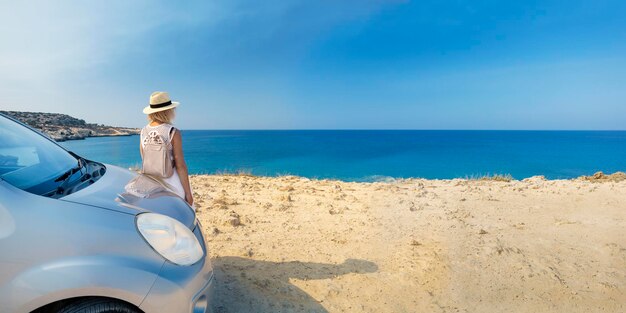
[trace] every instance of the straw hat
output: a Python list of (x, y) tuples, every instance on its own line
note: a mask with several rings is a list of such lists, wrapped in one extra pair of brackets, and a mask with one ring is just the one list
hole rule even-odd
[(156, 91), (151, 94), (149, 106), (145, 107), (143, 110), (143, 114), (151, 114), (156, 112), (163, 111), (177, 107), (181, 103), (177, 102), (171, 101), (168, 93), (166, 92)]

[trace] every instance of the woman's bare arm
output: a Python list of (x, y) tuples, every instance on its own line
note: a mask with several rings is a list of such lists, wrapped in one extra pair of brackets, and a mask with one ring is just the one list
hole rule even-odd
[(173, 153), (176, 170), (181, 181), (185, 194), (185, 200), (191, 205), (193, 205), (193, 196), (191, 192), (187, 166), (184, 158), (182, 146), (182, 138), (178, 129), (174, 134), (172, 140)]

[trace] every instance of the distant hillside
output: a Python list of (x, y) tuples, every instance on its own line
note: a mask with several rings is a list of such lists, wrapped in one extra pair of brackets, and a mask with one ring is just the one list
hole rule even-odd
[(134, 128), (116, 127), (97, 124), (87, 123), (83, 120), (65, 114), (53, 113), (30, 112), (8, 111), (0, 111), (0, 113), (10, 116), (34, 128), (41, 130), (55, 140), (60, 141), (82, 139), (89, 137), (114, 136), (126, 136), (139, 134), (139, 129)]

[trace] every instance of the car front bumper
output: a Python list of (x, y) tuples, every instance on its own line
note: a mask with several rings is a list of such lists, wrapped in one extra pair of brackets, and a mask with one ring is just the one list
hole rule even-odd
[(205, 252), (205, 257), (196, 264), (189, 266), (182, 266), (166, 262), (150, 291), (140, 306), (140, 309), (147, 313), (160, 313), (164, 312), (173, 313), (205, 313), (212, 312), (211, 308), (213, 291), (215, 287), (215, 281), (213, 273), (213, 269), (204, 243), (204, 239), (200, 231), (201, 226), (198, 224), (194, 231)]

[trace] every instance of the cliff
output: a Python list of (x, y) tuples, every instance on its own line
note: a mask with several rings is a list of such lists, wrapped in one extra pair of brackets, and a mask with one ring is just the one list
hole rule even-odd
[(56, 141), (74, 140), (81, 139), (88, 137), (115, 136), (126, 136), (139, 134), (140, 130), (136, 128), (116, 127), (99, 124), (87, 123), (83, 120), (65, 114), (53, 113), (30, 112), (8, 111), (0, 111), (0, 113), (10, 116), (32, 127), (40, 130)]

